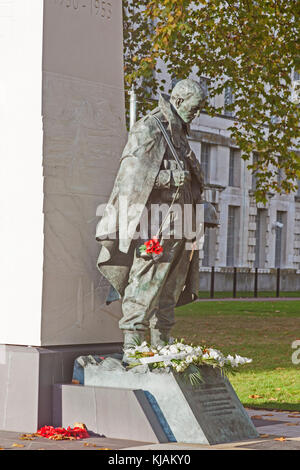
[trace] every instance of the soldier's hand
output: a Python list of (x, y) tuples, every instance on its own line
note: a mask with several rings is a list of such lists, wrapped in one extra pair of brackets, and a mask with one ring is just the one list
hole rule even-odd
[(185, 183), (191, 180), (190, 172), (189, 171), (177, 170), (172, 170), (172, 182), (174, 186), (179, 187), (183, 186)]
[(166, 189), (170, 188), (171, 182), (171, 170), (160, 170), (155, 182), (155, 188), (160, 189)]

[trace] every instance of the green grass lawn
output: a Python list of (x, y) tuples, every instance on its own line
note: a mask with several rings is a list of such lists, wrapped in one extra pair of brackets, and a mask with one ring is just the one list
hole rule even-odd
[[(215, 299), (228, 298), (232, 298), (233, 295), (233, 291), (217, 291), (213, 294)], [(254, 292), (252, 291), (237, 291), (236, 298), (254, 298)], [(280, 297), (300, 297), (300, 292), (296, 291), (285, 291), (287, 292), (280, 291)], [(276, 297), (276, 291), (258, 291), (258, 298), (261, 297)], [(210, 291), (199, 291), (198, 295), (200, 299), (206, 298), (210, 298)]]
[(279, 301), (258, 302), (236, 301), (197, 302), (176, 309), (176, 324), (172, 331), (173, 337), (182, 338), (190, 342), (214, 347), (227, 354), (237, 353), (253, 359), (252, 363), (239, 368), (235, 375), (230, 374), (229, 378), (239, 397), (244, 406), (255, 408), (290, 410), (300, 411), (300, 365), (293, 365), (291, 357), (294, 350), (291, 346), (292, 342), (300, 338), (300, 301)]

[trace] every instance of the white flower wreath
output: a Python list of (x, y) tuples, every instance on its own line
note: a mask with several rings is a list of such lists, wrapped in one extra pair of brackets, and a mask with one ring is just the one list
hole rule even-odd
[(226, 356), (218, 350), (210, 347), (195, 346), (191, 344), (186, 344), (182, 341), (176, 340), (172, 344), (168, 344), (154, 348), (146, 342), (139, 345), (135, 345), (131, 348), (124, 350), (125, 354), (131, 359), (130, 368), (143, 364), (148, 364), (150, 370), (157, 369), (168, 369), (170, 368), (178, 373), (184, 373), (188, 376), (191, 383), (195, 384), (202, 381), (200, 366), (207, 365), (218, 368), (224, 373), (231, 371), (239, 366), (252, 362), (252, 359), (238, 355), (233, 356), (229, 355)]

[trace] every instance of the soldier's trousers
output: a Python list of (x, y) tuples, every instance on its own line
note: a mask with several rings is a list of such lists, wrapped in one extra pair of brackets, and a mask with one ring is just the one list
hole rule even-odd
[(123, 318), (120, 321), (119, 325), (122, 330), (136, 330), (143, 331), (149, 328), (151, 320), (151, 328), (156, 328), (162, 331), (169, 331), (175, 323), (174, 310), (185, 284), (190, 264), (191, 251), (186, 249), (186, 239), (175, 240), (175, 239), (164, 240), (163, 249), (163, 256), (157, 260), (141, 258), (135, 251), (133, 264), (130, 271), (128, 284), (125, 290), (122, 305)]

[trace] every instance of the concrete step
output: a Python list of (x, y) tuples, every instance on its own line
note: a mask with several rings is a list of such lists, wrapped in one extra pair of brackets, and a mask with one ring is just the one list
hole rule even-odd
[(53, 420), (54, 426), (61, 426), (65, 427), (70, 426), (77, 422), (84, 423), (89, 431), (110, 438), (123, 439), (148, 443), (164, 443), (170, 440), (158, 419), (143, 390), (127, 389), (93, 386), (88, 386), (69, 384), (55, 384), (53, 387)]

